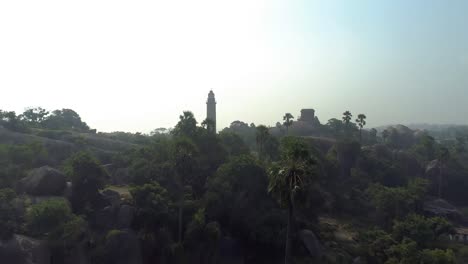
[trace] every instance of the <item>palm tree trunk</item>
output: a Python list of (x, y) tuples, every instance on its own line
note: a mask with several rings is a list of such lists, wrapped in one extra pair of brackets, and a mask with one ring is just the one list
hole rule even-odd
[(438, 197), (439, 199), (443, 197), (441, 197), (441, 192), (442, 176), (442, 163), (439, 168), (438, 187)]
[(362, 128), (359, 130), (360, 134), (360, 142), (362, 145)]
[(285, 254), (285, 264), (292, 264), (292, 235), (293, 207), (291, 200), (290, 199), (288, 206), (288, 210), (287, 229), (286, 237)]
[(182, 201), (181, 201), (179, 206), (178, 219), (178, 242), (181, 243), (182, 241), (182, 236), (183, 218), (183, 208)]

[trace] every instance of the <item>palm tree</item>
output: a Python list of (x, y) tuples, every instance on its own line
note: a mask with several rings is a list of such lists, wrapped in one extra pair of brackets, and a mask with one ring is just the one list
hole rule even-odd
[(350, 111), (345, 111), (343, 114), (343, 118), (342, 118), (345, 125), (349, 125), (352, 119), (352, 115)]
[(292, 125), (294, 117), (290, 113), (286, 113), (283, 118), (284, 122), (283, 124), (286, 128), (287, 132), (288, 135), (289, 133), (289, 127)]
[(256, 139), (257, 147), (259, 154), (260, 159), (263, 159), (264, 153), (264, 147), (267, 140), (270, 134), (269, 135), (269, 131), (267, 127), (263, 125), (259, 125), (256, 129)]
[(173, 155), (174, 157), (174, 165), (176, 173), (176, 183), (178, 191), (179, 200), (178, 204), (179, 208), (178, 217), (178, 242), (182, 242), (183, 226), (183, 218), (184, 196), (185, 185), (189, 177), (193, 172), (195, 165), (195, 155), (197, 151), (196, 147), (190, 139), (186, 138), (180, 138), (175, 142)]
[(175, 136), (184, 136), (192, 138), (196, 133), (196, 128), (197, 122), (192, 112), (188, 111), (184, 111), (183, 113), (184, 114), (179, 116), (180, 121), (178, 123), (172, 132)]
[(443, 175), (443, 171), (447, 163), (450, 158), (450, 153), (448, 149), (444, 147), (440, 149), (440, 152), (438, 156), (439, 166), (438, 193), (438, 197), (441, 198), (442, 194), (442, 185)]
[(268, 191), (274, 195), (282, 206), (287, 208), (288, 212), (287, 228), (285, 252), (285, 264), (291, 264), (292, 258), (291, 254), (294, 214), (295, 194), (304, 187), (310, 163), (310, 157), (306, 145), (301, 141), (296, 138), (288, 138), (281, 143), (285, 146), (282, 154), (282, 158), (280, 162), (272, 167), (269, 174), (269, 186)]
[(367, 116), (363, 114), (359, 114), (357, 119), (356, 120), (357, 123), (360, 128), (360, 141), (362, 144), (362, 130), (365, 125), (366, 125), (366, 120), (365, 122), (366, 117)]
[(384, 143), (386, 143), (387, 139), (390, 135), (390, 133), (386, 128), (382, 133), (382, 138), (383, 136)]
[(207, 119), (204, 120), (201, 124), (201, 126), (211, 132), (215, 131), (214, 130), (213, 127), (214, 129), (214, 124), (215, 124), (213, 120), (207, 118)]

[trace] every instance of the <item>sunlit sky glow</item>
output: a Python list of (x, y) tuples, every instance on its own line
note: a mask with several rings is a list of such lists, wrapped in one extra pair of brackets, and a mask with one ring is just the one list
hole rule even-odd
[(137, 131), (148, 132), (157, 127), (173, 127), (183, 109), (193, 111), (200, 122), (206, 117), (206, 98), (210, 89), (214, 90), (218, 103), (218, 128), (224, 128), (233, 120), (273, 125), (288, 111), (297, 117), (301, 108), (314, 108), (321, 121), (340, 116), (343, 111), (367, 114), (369, 126), (399, 123), (468, 123), (468, 1), (458, 0), (337, 1), (249, 0), (223, 1), (219, 0), (155, 1), (84, 0), (78, 1), (16, 1), (0, 1), (0, 109), (22, 112), (26, 107), (41, 106), (47, 109), (70, 108), (76, 110), (89, 125), (101, 131)]

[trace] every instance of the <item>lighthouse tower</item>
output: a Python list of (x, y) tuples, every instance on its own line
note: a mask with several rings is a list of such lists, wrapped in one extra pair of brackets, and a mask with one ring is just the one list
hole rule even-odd
[(211, 120), (212, 124), (211, 125), (209, 128), (212, 132), (216, 133), (216, 103), (215, 96), (212, 90), (211, 90), (208, 95), (207, 106), (207, 120)]

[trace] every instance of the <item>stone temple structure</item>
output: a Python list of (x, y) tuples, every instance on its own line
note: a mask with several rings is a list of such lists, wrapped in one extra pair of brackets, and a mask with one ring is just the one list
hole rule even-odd
[(301, 115), (298, 121), (300, 121), (312, 124), (315, 122), (315, 110), (313, 109), (302, 109), (301, 111)]
[(211, 120), (213, 123), (212, 127), (210, 128), (208, 128), (214, 132), (216, 132), (216, 103), (215, 96), (212, 90), (211, 90), (208, 95), (207, 104), (207, 120)]

